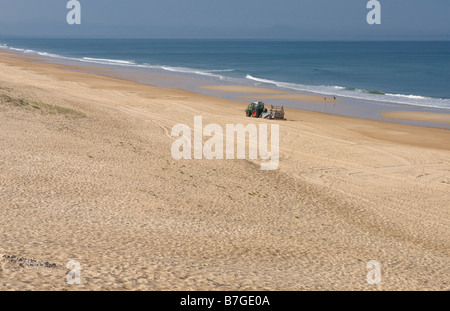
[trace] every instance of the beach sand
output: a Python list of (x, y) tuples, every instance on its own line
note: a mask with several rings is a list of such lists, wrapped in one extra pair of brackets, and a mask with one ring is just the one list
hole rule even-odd
[(403, 120), (418, 121), (428, 122), (441, 123), (450, 123), (450, 114), (446, 113), (419, 112), (411, 111), (394, 111), (390, 112), (386, 112), (380, 116), (387, 118)]
[[(201, 95), (179, 90), (160, 88), (103, 76), (67, 70), (32, 58), (0, 52), (0, 59), (0, 258), (0, 290), (450, 290), (450, 131), (350, 118), (286, 109), (286, 121), (269, 121), (245, 118), (246, 103)], [(267, 123), (280, 125), (280, 168), (275, 171), (261, 171), (256, 163), (245, 160), (174, 160), (171, 155), (171, 128), (178, 123), (193, 125), (193, 116), (203, 116), (203, 124)], [(71, 259), (81, 263), (81, 285), (66, 284), (67, 264)], [(381, 262), (381, 285), (367, 284), (367, 263), (372, 260)]]

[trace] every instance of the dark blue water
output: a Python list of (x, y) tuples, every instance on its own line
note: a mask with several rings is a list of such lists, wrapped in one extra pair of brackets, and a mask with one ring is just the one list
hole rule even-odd
[(356, 98), (431, 107), (450, 108), (450, 42), (292, 42), (228, 40), (175, 40), (141, 39), (106, 39), (0, 38), (0, 46), (25, 53), (61, 58), (77, 59), (85, 62), (163, 70), (210, 77), (224, 80), (243, 79), (273, 85), (279, 88)]

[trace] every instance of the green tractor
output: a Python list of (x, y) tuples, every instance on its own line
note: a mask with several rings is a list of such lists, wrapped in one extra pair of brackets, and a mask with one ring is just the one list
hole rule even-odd
[(246, 116), (249, 117), (259, 118), (263, 112), (267, 112), (267, 109), (264, 108), (264, 103), (262, 102), (254, 102), (250, 104), (249, 105), (245, 111), (246, 111)]
[(270, 112), (265, 108), (265, 104), (262, 102), (254, 102), (250, 104), (249, 104), (245, 111), (247, 117), (261, 118), (268, 119), (284, 119), (285, 114), (284, 111), (284, 107), (277, 107), (271, 106)]

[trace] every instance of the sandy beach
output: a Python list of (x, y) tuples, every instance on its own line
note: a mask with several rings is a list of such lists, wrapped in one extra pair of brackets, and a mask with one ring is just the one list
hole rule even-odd
[[(36, 57), (0, 52), (0, 258), (0, 290), (450, 290), (450, 130), (412, 126), (286, 109), (286, 121), (270, 121), (246, 118), (244, 112), (248, 100), (234, 101), (197, 94), (177, 89), (160, 88), (129, 81), (71, 70), (76, 68), (46, 63)], [(247, 160), (173, 160), (171, 153), (171, 128), (180, 122), (193, 126), (194, 116), (203, 116), (203, 124), (280, 124), (280, 167), (274, 171), (260, 171), (258, 163)], [(66, 284), (67, 264), (71, 259), (81, 263), (81, 285)], [(373, 259), (381, 263), (381, 285), (368, 285), (366, 264)], [(441, 122), (445, 116), (435, 117), (418, 112), (413, 114), (385, 115), (390, 118), (404, 118)], [(288, 97), (293, 95), (237, 88), (225, 90), (261, 94), (269, 98)]]
[(450, 123), (450, 114), (438, 113), (423, 112), (407, 111), (396, 111), (394, 112), (387, 112), (381, 115), (387, 118), (403, 120), (422, 121), (428, 122), (445, 123)]

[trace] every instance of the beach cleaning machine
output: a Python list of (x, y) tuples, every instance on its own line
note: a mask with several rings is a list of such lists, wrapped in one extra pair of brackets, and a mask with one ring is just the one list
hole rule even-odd
[(284, 110), (284, 107), (272, 106), (271, 106), (270, 110), (268, 110), (263, 102), (254, 102), (250, 104), (249, 105), (245, 110), (247, 118), (248, 117), (260, 118), (269, 119), (284, 119), (285, 114)]

